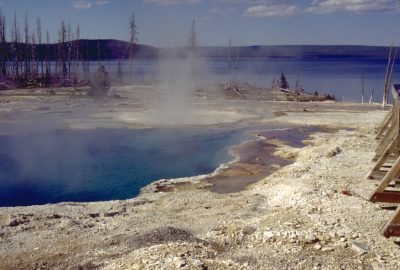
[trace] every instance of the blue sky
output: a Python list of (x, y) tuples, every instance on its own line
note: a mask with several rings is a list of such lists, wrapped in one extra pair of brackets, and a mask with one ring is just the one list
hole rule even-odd
[(5, 15), (9, 26), (15, 12), (22, 28), (25, 14), (27, 12), (32, 26), (36, 25), (36, 16), (41, 18), (44, 31), (49, 30), (52, 41), (56, 40), (58, 28), (61, 20), (68, 21), (74, 29), (79, 23), (81, 30), (81, 38), (111, 38), (123, 40), (129, 40), (128, 24), (131, 14), (135, 12), (139, 43), (157, 46), (183, 46), (187, 40), (192, 20), (196, 19), (198, 39), (199, 45), (227, 45), (230, 38), (234, 45), (268, 45), (291, 44), (335, 44), (388, 45), (393, 42), (400, 44), (400, 0), (211, 0), (52, 0), (0, 0), (0, 7)]

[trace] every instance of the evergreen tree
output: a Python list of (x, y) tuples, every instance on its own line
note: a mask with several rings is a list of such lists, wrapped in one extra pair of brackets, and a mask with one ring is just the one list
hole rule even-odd
[(284, 74), (282, 71), (278, 84), (279, 82), (278, 86), (283, 89), (289, 89), (290, 87), (285, 75)]

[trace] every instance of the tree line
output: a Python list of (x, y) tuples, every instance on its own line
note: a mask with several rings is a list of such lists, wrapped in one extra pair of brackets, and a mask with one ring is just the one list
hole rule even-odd
[[(22, 28), (15, 13), (8, 29), (6, 26), (6, 17), (0, 9), (0, 90), (14, 87), (18, 88), (35, 87), (62, 86), (71, 86), (86, 85), (89, 83), (91, 71), (89, 61), (101, 59), (101, 50), (99, 41), (95, 44), (96, 41), (80, 39), (80, 25), (72, 27), (70, 23), (62, 20), (58, 29), (57, 43), (50, 43), (50, 36), (48, 30), (44, 33), (40, 17), (36, 17), (36, 22), (33, 27), (30, 23), (28, 13), (25, 14)], [(133, 59), (135, 55), (137, 47), (137, 28), (134, 14), (130, 17), (129, 26), (130, 34), (128, 43), (120, 43), (121, 51), (118, 56), (129, 59), (131, 74), (133, 71)]]

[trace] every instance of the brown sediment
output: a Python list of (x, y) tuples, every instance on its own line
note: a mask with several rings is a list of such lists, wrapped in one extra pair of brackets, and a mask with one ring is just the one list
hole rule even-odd
[(173, 182), (166, 180), (167, 181), (162, 181), (158, 182), (155, 186), (154, 193), (165, 192), (171, 192), (178, 189), (179, 188), (185, 188), (183, 187), (188, 186), (191, 184), (188, 182)]
[(274, 117), (284, 116), (288, 114), (287, 113), (282, 111), (275, 111), (273, 114)]
[(205, 180), (212, 185), (208, 187), (211, 191), (216, 192), (221, 194), (238, 192), (243, 190), (250, 185), (255, 183), (276, 171), (282, 167), (294, 162), (293, 155), (283, 155), (278, 156), (274, 154), (279, 146), (285, 145), (293, 147), (300, 148), (304, 146), (303, 141), (309, 139), (311, 134), (320, 131), (328, 131), (323, 128), (317, 127), (297, 127), (293, 128), (270, 130), (263, 130), (255, 132), (259, 139), (254, 141), (248, 141), (236, 146), (231, 149), (231, 154), (236, 157), (236, 161), (229, 164), (225, 167), (219, 170), (216, 174), (205, 179)]
[[(303, 141), (309, 139), (309, 135), (315, 132), (322, 131), (326, 131), (326, 129), (319, 127), (293, 127), (295, 128), (278, 129), (274, 130), (258, 131), (258, 135), (262, 137), (267, 141), (275, 145), (287, 145), (293, 147), (300, 147), (304, 146)], [(281, 143), (275, 143), (279, 141)]]

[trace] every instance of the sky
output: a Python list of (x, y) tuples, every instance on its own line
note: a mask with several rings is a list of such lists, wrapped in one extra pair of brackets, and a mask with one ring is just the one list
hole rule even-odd
[(6, 18), (8, 35), (12, 19), (15, 13), (22, 28), (27, 13), (31, 28), (36, 28), (36, 18), (41, 17), (43, 32), (49, 31), (52, 42), (56, 41), (58, 29), (62, 20), (68, 22), (74, 30), (79, 23), (81, 38), (129, 40), (129, 19), (135, 14), (139, 43), (156, 46), (182, 46), (186, 45), (190, 32), (192, 21), (196, 21), (197, 42), (199, 46), (227, 46), (231, 38), (233, 45), (305, 45), (309, 44), (322, 45), (387, 45), (400, 43), (400, 0), (0, 0), (0, 7)]

